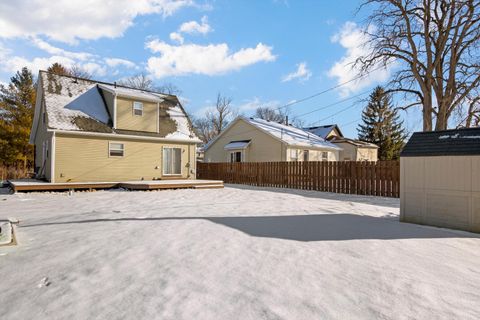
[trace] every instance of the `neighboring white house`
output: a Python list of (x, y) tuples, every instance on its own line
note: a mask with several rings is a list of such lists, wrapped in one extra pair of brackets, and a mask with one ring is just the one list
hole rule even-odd
[(312, 133), (292, 126), (264, 120), (256, 118), (238, 117), (218, 136), (205, 146), (205, 162), (258, 162), (281, 161), (338, 161), (341, 148)]
[(339, 161), (378, 161), (378, 146), (372, 143), (344, 137), (339, 127), (335, 124), (332, 125), (328, 125), (303, 128), (305, 130), (313, 133), (340, 147), (342, 150), (339, 155)]

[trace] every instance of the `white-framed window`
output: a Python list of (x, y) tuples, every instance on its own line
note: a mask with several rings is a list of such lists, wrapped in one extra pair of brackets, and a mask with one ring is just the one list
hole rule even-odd
[(137, 116), (142, 116), (143, 114), (143, 103), (141, 102), (136, 101), (134, 102), (133, 103), (133, 114)]
[(303, 160), (304, 162), (308, 162), (309, 160), (309, 150), (304, 150), (303, 153)]
[(180, 148), (168, 147), (164, 147), (163, 150), (163, 174), (166, 175), (181, 175), (181, 159), (182, 149)]
[(230, 153), (230, 161), (231, 163), (236, 162), (242, 162), (243, 160), (243, 152), (241, 151), (234, 151)]
[(296, 149), (290, 149), (290, 160), (293, 161), (298, 161), (298, 150)]
[(124, 143), (110, 142), (109, 143), (109, 157), (122, 157), (124, 156), (125, 148)]
[(328, 161), (328, 152), (322, 152), (321, 155), (321, 161)]

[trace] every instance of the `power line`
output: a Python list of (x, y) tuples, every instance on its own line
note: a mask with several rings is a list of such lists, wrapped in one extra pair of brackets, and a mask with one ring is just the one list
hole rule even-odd
[(342, 100), (337, 101), (328, 105), (318, 108), (303, 114), (298, 115), (295, 117), (301, 117), (312, 113), (326, 109), (332, 106), (334, 106), (353, 99), (363, 95), (370, 92), (370, 90), (368, 90), (354, 96), (349, 97)]
[(336, 89), (345, 85), (352, 82), (362, 78), (374, 72), (384, 68), (384, 67), (393, 62), (389, 62), (385, 65), (383, 65), (370, 71), (353, 78), (349, 80), (319, 92), (301, 99), (295, 100), (291, 102), (276, 108), (275, 110), (278, 110), (306, 101), (326, 93)]
[(339, 114), (354, 107), (359, 106), (357, 105), (359, 104), (355, 103), (330, 115), (324, 118), (312, 123), (313, 124), (314, 124), (327, 120), (329, 118)]

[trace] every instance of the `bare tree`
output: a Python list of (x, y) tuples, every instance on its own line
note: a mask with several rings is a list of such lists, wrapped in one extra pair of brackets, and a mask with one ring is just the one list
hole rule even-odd
[(231, 105), (232, 99), (228, 97), (223, 96), (219, 93), (217, 97), (216, 103), (212, 110), (208, 110), (203, 117), (198, 117), (189, 116), (192, 120), (193, 125), (200, 139), (206, 143), (214, 138), (221, 133), (230, 122), (237, 116), (237, 112)]
[(139, 89), (159, 92), (172, 95), (180, 95), (182, 92), (177, 86), (171, 83), (166, 83), (159, 86), (155, 85), (154, 81), (145, 73), (143, 72), (121, 80), (118, 83), (122, 85)]
[(178, 88), (175, 84), (168, 82), (162, 85), (155, 87), (155, 91), (156, 91), (167, 94), (174, 95), (180, 95), (182, 92), (179, 87)]
[(143, 90), (154, 90), (154, 86), (153, 82), (147, 75), (147, 74), (142, 72), (127, 78), (118, 81), (119, 84), (122, 85), (126, 86)]
[(195, 130), (200, 139), (205, 143), (206, 143), (215, 137), (212, 124), (206, 117), (197, 118), (193, 116), (189, 115)]
[(91, 79), (92, 77), (92, 76), (89, 72), (85, 70), (81, 67), (80, 66), (75, 64), (69, 70), (70, 75), (74, 77), (86, 79)]
[(265, 120), (272, 121), (280, 123), (284, 123), (286, 119), (286, 114), (282, 113), (282, 111), (281, 110), (277, 110), (270, 107), (258, 107), (255, 111), (254, 117), (259, 118)]
[(361, 8), (371, 5), (373, 7), (365, 25), (365, 33), (370, 37), (366, 45), (371, 52), (357, 59), (356, 65), (361, 67), (361, 73), (367, 73), (381, 65), (385, 66), (394, 61), (399, 68), (395, 72), (386, 93), (403, 93), (406, 100), (414, 98), (413, 103), (403, 106), (403, 110), (415, 106), (421, 106), (423, 113), (423, 131), (446, 129), (450, 117), (456, 108), (462, 107), (470, 94), (480, 83), (480, 1), (476, 0), (364, 0)]
[(457, 128), (465, 128), (476, 127), (480, 126), (480, 95), (477, 93), (476, 95), (468, 98), (467, 102), (463, 108), (458, 108), (456, 114), (456, 118), (458, 119), (457, 123)]
[(91, 74), (83, 69), (79, 66), (78, 65), (74, 65), (70, 68), (66, 67), (58, 62), (54, 62), (47, 70), (47, 71), (58, 75), (64, 75), (76, 77), (78, 78), (91, 79)]
[(230, 120), (236, 116), (236, 112), (234, 110), (231, 105), (232, 99), (228, 97), (223, 96), (219, 93), (218, 93), (216, 102), (215, 107), (212, 111), (207, 111), (206, 117), (212, 125), (213, 132), (215, 136), (221, 133), (228, 124)]

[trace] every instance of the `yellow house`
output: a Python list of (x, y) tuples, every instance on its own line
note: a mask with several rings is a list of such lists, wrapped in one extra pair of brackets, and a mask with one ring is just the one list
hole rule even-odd
[(287, 125), (255, 118), (238, 117), (218, 136), (205, 146), (204, 162), (258, 162), (281, 161), (334, 161), (338, 160), (341, 149), (324, 139), (304, 130)]
[(35, 167), (36, 177), (52, 182), (110, 182), (140, 180), (173, 179), (195, 179), (196, 153), (196, 145), (202, 143), (195, 134), (189, 119), (176, 96), (125, 87), (119, 85), (60, 75), (40, 71), (38, 81), (34, 120), (29, 142), (35, 145)]
[(339, 161), (378, 161), (378, 146), (372, 143), (344, 137), (338, 126), (334, 124), (335, 125), (328, 125), (305, 128), (304, 129), (317, 135), (325, 139), (338, 146), (342, 149), (339, 154)]

